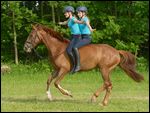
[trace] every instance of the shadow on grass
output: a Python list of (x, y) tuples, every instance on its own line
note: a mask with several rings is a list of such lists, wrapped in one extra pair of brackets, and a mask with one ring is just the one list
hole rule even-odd
[(4, 102), (9, 102), (24, 103), (65, 103), (63, 102), (67, 103), (71, 103), (82, 104), (91, 104), (93, 103), (89, 100), (84, 99), (80, 100), (81, 99), (67, 98), (68, 99), (64, 98), (55, 98), (51, 101), (50, 101), (46, 98), (31, 97), (25, 97), (27, 98), (20, 97), (16, 98), (18, 97), (2, 97), (1, 100), (2, 104)]

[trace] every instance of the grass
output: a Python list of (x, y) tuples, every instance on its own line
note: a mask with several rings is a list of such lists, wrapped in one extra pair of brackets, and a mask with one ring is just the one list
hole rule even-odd
[(90, 103), (90, 99), (92, 95), (103, 82), (102, 78), (100, 73), (94, 70), (93, 71), (77, 73), (73, 75), (68, 75), (62, 80), (61, 85), (64, 88), (72, 92), (73, 98), (68, 97), (61, 94), (54, 86), (52, 81), (51, 88), (51, 92), (54, 100), (50, 102), (47, 98), (46, 93), (46, 83), (49, 73), (49, 69), (38, 68), (38, 69), (32, 66), (22, 65), (17, 66), (15, 65), (11, 65), (12, 71), (1, 76), (1, 111), (9, 111), (13, 112), (18, 111), (22, 112), (22, 111), (26, 112), (31, 111), (37, 112), (42, 111), (58, 111), (62, 112), (69, 111), (78, 111), (83, 112), (81, 111), (94, 112), (92, 111), (99, 112), (97, 111), (104, 112), (149, 112), (149, 88), (148, 71), (140, 71), (144, 76), (145, 80), (141, 83), (136, 83), (125, 74), (122, 70), (118, 68), (113, 71), (111, 75), (111, 78), (113, 86), (112, 93), (110, 98), (109, 105), (104, 107), (100, 106), (99, 104), (102, 100), (104, 96), (104, 92), (98, 97), (96, 103)]

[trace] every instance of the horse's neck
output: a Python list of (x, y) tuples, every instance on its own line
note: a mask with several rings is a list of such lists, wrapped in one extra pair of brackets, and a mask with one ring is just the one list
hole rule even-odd
[(59, 41), (59, 40), (48, 35), (49, 36), (46, 36), (43, 38), (42, 39), (43, 42), (47, 48), (51, 56), (54, 57), (64, 52), (66, 48), (67, 44), (66, 44), (63, 42)]

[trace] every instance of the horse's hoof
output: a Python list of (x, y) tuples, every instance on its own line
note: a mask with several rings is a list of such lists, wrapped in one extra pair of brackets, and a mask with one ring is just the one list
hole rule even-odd
[(93, 96), (92, 95), (91, 102), (96, 102), (96, 98), (97, 97)]
[(49, 101), (52, 101), (54, 99), (48, 98)]
[(105, 106), (101, 103), (98, 104), (102, 107), (103, 107)]
[(70, 91), (65, 90), (66, 94), (67, 95), (71, 97), (73, 97)]
[(67, 95), (73, 98), (73, 95), (71, 94), (69, 94)]
[(48, 95), (48, 100), (51, 101), (53, 100), (51, 96), (50, 98)]
[(51, 95), (50, 92), (46, 92), (47, 94), (47, 96), (50, 102), (51, 101), (53, 100)]
[(108, 103), (106, 102), (102, 102), (101, 105), (103, 106), (107, 106)]

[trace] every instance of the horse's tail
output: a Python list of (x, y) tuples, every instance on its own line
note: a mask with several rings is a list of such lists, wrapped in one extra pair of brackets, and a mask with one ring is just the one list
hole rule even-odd
[(144, 80), (144, 78), (141, 74), (137, 73), (135, 69), (136, 65), (136, 60), (134, 55), (129, 52), (121, 50), (119, 50), (120, 56), (121, 54), (121, 58), (120, 65), (119, 66), (125, 71), (127, 75), (137, 82), (142, 82), (140, 81)]

